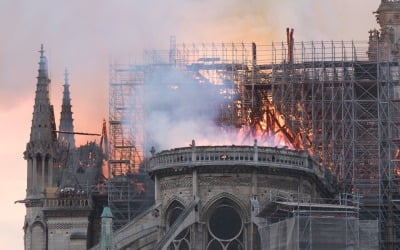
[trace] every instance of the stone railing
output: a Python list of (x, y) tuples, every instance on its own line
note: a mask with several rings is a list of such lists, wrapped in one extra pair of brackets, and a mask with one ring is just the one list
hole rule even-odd
[(385, 7), (388, 8), (399, 7), (400, 1), (400, 0), (386, 0), (382, 1), (382, 2), (380, 6), (382, 9), (382, 7), (385, 8)]
[(192, 165), (196, 166), (217, 165), (238, 165), (236, 164), (263, 166), (271, 166), (307, 169), (316, 171), (320, 171), (316, 164), (310, 160), (308, 153), (304, 151), (296, 151), (285, 149), (267, 147), (249, 146), (193, 146), (195, 147), (179, 148), (160, 152), (160, 153), (153, 155), (150, 161), (150, 170), (155, 170), (173, 167), (186, 166)]
[(44, 207), (49, 209), (68, 208), (86, 209), (90, 209), (92, 207), (92, 203), (90, 198), (45, 198), (44, 201)]
[(400, 0), (384, 0), (381, 2), (386, 3), (391, 3), (400, 2)]
[(317, 175), (321, 181), (334, 187), (336, 186), (336, 180), (331, 173), (313, 161), (306, 151), (297, 151), (284, 148), (267, 147), (251, 146), (195, 146), (193, 141), (192, 146), (188, 147), (166, 150), (156, 154), (153, 150), (149, 165), (150, 172), (171, 168), (186, 168), (208, 166), (235, 166), (239, 165), (246, 166), (253, 166), (259, 169), (265, 168), (288, 169), (303, 171)]

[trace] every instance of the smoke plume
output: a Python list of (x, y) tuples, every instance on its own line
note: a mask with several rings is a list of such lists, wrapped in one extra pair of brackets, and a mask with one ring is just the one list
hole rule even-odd
[(218, 114), (218, 107), (224, 103), (224, 98), (219, 93), (219, 86), (209, 83), (200, 83), (189, 73), (173, 68), (162, 68), (153, 71), (145, 81), (144, 94), (144, 124), (145, 136), (150, 147), (154, 146), (158, 149), (166, 149), (176, 147), (188, 146), (192, 139), (201, 142), (215, 142), (218, 134), (219, 128), (214, 121)]

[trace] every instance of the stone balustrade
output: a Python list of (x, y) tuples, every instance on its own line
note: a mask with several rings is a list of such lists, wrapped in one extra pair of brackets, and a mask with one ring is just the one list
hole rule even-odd
[(52, 209), (53, 207), (54, 209), (61, 208), (80, 208), (78, 209), (87, 208), (92, 208), (91, 199), (87, 198), (47, 198), (45, 199), (44, 200), (44, 207)]
[(153, 171), (172, 167), (197, 166), (226, 165), (226, 166), (239, 164), (246, 165), (250, 165), (260, 167), (269, 167), (294, 168), (314, 171), (318, 174), (323, 175), (322, 171), (316, 163), (311, 160), (307, 152), (303, 151), (295, 151), (282, 148), (277, 148), (253, 146), (196, 146), (192, 147), (180, 148), (163, 151), (152, 156), (150, 163), (150, 170)]

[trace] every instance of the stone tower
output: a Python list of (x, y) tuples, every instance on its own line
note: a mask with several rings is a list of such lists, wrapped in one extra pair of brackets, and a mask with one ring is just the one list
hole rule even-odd
[[(95, 228), (97, 224), (91, 222), (89, 216), (93, 210), (92, 200), (88, 190), (95, 185), (102, 161), (102, 152), (96, 144), (92, 143), (76, 148), (73, 136), (61, 136), (57, 141), (56, 128), (53, 107), (50, 102), (49, 93), (49, 83), (47, 60), (42, 45), (40, 53), (39, 69), (30, 137), (23, 157), (27, 160), (27, 183), (26, 198), (22, 201), (25, 205), (27, 210), (24, 225), (24, 238), (25, 250), (46, 250), (65, 249), (84, 250), (97, 241), (88, 227)], [(64, 96), (62, 106), (60, 130), (73, 132), (72, 117), (68, 78), (66, 73), (64, 89)]]
[[(380, 27), (379, 31), (375, 29), (370, 31), (369, 42), (369, 49), (368, 53), (370, 60), (391, 61), (400, 59), (400, 0), (382, 0), (380, 5), (377, 11), (375, 12), (377, 21)], [(381, 52), (380, 53), (378, 58), (377, 51)], [(379, 50), (376, 49), (379, 45)]]
[[(69, 87), (68, 72), (65, 68), (64, 87), (62, 105), (60, 120), (59, 130), (61, 131), (70, 132), (74, 132), (74, 128), (73, 124), (71, 100), (70, 95)], [(59, 136), (59, 141), (68, 143), (68, 145), (72, 148), (76, 147), (75, 146), (75, 141), (74, 134), (70, 133), (60, 133)]]
[(43, 44), (40, 51), (40, 58), (36, 92), (30, 137), (24, 156), (28, 163), (27, 176), (27, 192), (26, 197), (33, 200), (44, 197), (46, 188), (53, 187), (53, 163), (55, 155), (55, 148), (57, 143), (56, 139), (54, 113), (53, 107), (50, 103), (49, 92), (50, 79), (48, 77), (47, 60), (44, 55)]
[(54, 162), (56, 151), (57, 140), (55, 132), (55, 124), (53, 107), (50, 103), (49, 94), (49, 90), (50, 80), (48, 76), (48, 71), (47, 60), (44, 54), (43, 44), (40, 51), (40, 57), (36, 91), (30, 138), (23, 156), (27, 161), (27, 186), (25, 203), (27, 208), (24, 227), (25, 233), (25, 249), (45, 249), (46, 241), (46, 224), (43, 213), (43, 200), (46, 196), (46, 192), (54, 186)]

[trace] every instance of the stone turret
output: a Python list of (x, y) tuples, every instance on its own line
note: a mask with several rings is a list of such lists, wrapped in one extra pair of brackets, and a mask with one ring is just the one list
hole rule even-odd
[(100, 246), (100, 250), (113, 250), (113, 234), (112, 227), (113, 223), (112, 222), (113, 216), (109, 207), (104, 207), (101, 217), (101, 235)]
[(53, 106), (50, 104), (49, 91), (50, 80), (48, 76), (48, 69), (47, 60), (44, 54), (43, 44), (40, 51), (40, 58), (35, 97), (30, 138), (23, 156), (27, 161), (27, 186), (25, 203), (27, 210), (25, 218), (24, 227), (25, 234), (24, 238), (26, 250), (35, 249), (46, 249), (46, 234), (47, 226), (45, 216), (43, 212), (43, 201), (47, 195), (46, 190), (54, 187), (54, 177), (55, 173), (54, 164), (56, 158), (57, 146), (57, 140), (55, 132), (56, 127), (55, 123)]
[[(73, 120), (72, 115), (73, 114), (72, 110), (70, 94), (69, 87), (70, 87), (68, 77), (68, 72), (65, 68), (64, 87), (62, 105), (60, 119), (59, 131), (70, 132), (74, 132)], [(59, 141), (65, 143), (63, 142), (68, 143), (68, 145), (72, 148), (76, 147), (75, 146), (75, 141), (74, 134), (72, 133), (60, 133), (59, 136)]]
[(56, 141), (54, 112), (53, 107), (50, 103), (49, 90), (50, 80), (48, 76), (48, 71), (47, 60), (44, 54), (43, 44), (40, 51), (40, 57), (36, 91), (30, 138), (23, 156), (27, 161), (27, 198), (36, 198), (43, 197), (45, 188), (53, 186), (53, 160), (55, 153)]
[[(368, 53), (370, 60), (391, 61), (400, 59), (400, 0), (382, 0), (380, 5), (377, 11), (375, 12), (377, 21), (380, 27), (379, 31), (375, 29), (370, 31), (369, 42), (369, 49)], [(378, 57), (377, 51), (380, 52)], [(377, 49), (379, 46), (379, 50)]]

